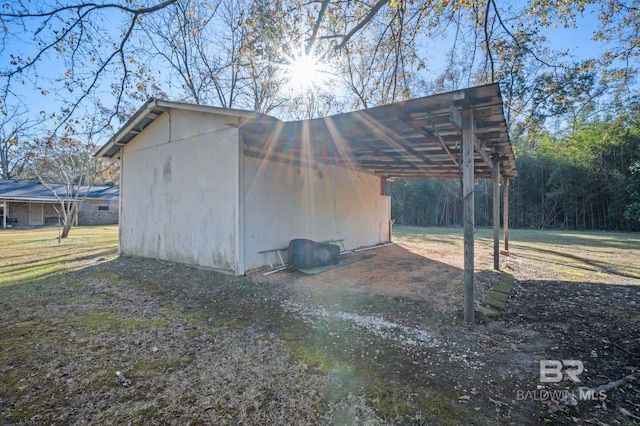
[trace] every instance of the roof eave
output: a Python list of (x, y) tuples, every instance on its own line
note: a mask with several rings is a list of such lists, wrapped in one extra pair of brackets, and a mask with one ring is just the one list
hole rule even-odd
[[(249, 111), (200, 105), (190, 104), (163, 100), (155, 98), (151, 98), (147, 103), (134, 113), (121, 129), (104, 145), (96, 152), (95, 156), (112, 158), (118, 155), (119, 150), (115, 147), (122, 147), (135, 137), (134, 136), (125, 141), (122, 140), (133, 132), (153, 110), (158, 110), (165, 112), (172, 109), (176, 109), (215, 114), (243, 119), (255, 119), (261, 117), (266, 117), (273, 118), (263, 114)], [(152, 116), (148, 123), (144, 123), (146, 127), (162, 114), (160, 114), (155, 117)], [(143, 130), (141, 128), (138, 132)]]

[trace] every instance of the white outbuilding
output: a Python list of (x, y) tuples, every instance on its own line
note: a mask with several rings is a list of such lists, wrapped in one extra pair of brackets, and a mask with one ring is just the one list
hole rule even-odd
[[(162, 259), (207, 267), (239, 275), (265, 265), (279, 263), (278, 253), (270, 250), (285, 248), (292, 238), (305, 238), (317, 241), (340, 240), (346, 249), (373, 245), (390, 241), (390, 197), (381, 193), (381, 178), (373, 174), (307, 158), (287, 162), (256, 157), (239, 127), (248, 120), (275, 120), (248, 112), (157, 100), (151, 100), (133, 116), (111, 141), (98, 153), (108, 157), (119, 156), (121, 173), (120, 250), (122, 254)], [(266, 134), (265, 143), (271, 143)]]
[[(120, 253), (204, 266), (239, 275), (263, 266), (280, 262), (276, 249), (286, 248), (291, 239), (303, 238), (318, 241), (340, 241), (345, 250), (388, 242), (391, 238), (391, 203), (386, 184), (394, 178), (449, 178), (462, 180), (465, 210), (465, 286), (473, 285), (473, 183), (476, 178), (492, 178), (495, 189), (516, 176), (514, 154), (508, 135), (499, 85), (491, 84), (318, 119), (286, 122), (259, 113), (151, 99), (101, 148), (97, 155), (120, 159), (121, 173), (120, 202)], [(496, 236), (494, 251), (497, 259), (499, 250)]]

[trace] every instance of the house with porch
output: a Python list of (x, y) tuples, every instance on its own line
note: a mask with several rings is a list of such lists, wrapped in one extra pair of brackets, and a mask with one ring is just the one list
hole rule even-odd
[[(30, 181), (0, 180), (0, 224), (2, 228), (14, 227), (37, 226), (57, 225), (60, 219), (58, 211), (60, 207), (60, 198), (66, 198), (66, 186), (61, 184), (53, 184), (50, 189), (36, 181)], [(78, 198), (83, 200), (78, 214), (77, 225), (98, 225), (117, 224), (119, 220), (119, 188), (112, 186), (81, 186), (73, 188), (80, 194)]]

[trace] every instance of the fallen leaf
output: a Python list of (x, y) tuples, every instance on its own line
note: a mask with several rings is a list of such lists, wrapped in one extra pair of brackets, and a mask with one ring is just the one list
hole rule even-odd
[(461, 401), (468, 401), (472, 398), (468, 395), (463, 395), (465, 396), (460, 396), (458, 399)]
[(202, 380), (198, 380), (191, 385), (194, 387), (199, 387), (203, 382)]
[(481, 409), (481, 407), (474, 407), (475, 412), (476, 411), (480, 411)]
[(640, 420), (640, 417), (636, 416), (624, 408), (620, 407), (619, 409), (622, 414), (628, 417), (630, 417), (637, 420)]

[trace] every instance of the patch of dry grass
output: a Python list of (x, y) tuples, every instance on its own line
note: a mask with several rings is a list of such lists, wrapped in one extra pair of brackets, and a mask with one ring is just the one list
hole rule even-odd
[[(321, 293), (290, 284), (256, 282), (171, 263), (116, 256), (117, 227), (77, 228), (58, 246), (56, 229), (0, 231), (0, 421), (12, 424), (354, 424), (364, 425), (425, 423), (430, 424), (512, 423), (525, 425), (540, 408), (528, 402), (507, 402), (518, 409), (497, 411), (494, 401), (513, 398), (513, 383), (524, 388), (535, 388), (536, 364), (548, 340), (532, 341), (531, 323), (522, 324), (515, 305), (510, 321), (497, 327), (470, 327), (428, 310), (422, 301), (377, 295), (351, 289), (335, 289)], [(552, 274), (597, 279), (596, 267), (602, 268), (610, 280), (637, 282), (637, 236), (540, 234), (512, 231), (512, 256), (503, 258), (506, 267), (512, 267), (520, 274)], [(462, 247), (461, 231), (395, 227), (397, 238), (434, 249), (444, 244)], [(394, 339), (385, 338), (327, 313), (348, 313), (357, 318), (376, 318), (396, 324)], [(400, 345), (408, 331), (423, 327), (432, 328), (440, 347)], [(479, 257), (491, 252), (490, 230), (478, 230)], [(284, 309), (295, 302), (302, 307), (297, 312)], [(124, 374), (124, 383), (115, 372)]]
[(0, 286), (22, 283), (48, 277), (63, 272), (76, 270), (96, 262), (112, 259), (117, 255), (118, 237), (118, 226), (89, 227), (85, 226), (73, 227), (68, 237), (58, 242), (58, 228), (8, 229), (0, 231)]
[[(631, 233), (587, 232), (533, 230), (517, 230), (509, 230), (509, 256), (501, 256), (501, 262), (506, 268), (526, 272), (526, 279), (551, 279), (572, 282), (635, 284), (640, 277), (640, 235)], [(436, 249), (444, 245), (458, 247), (462, 254), (463, 242), (463, 231), (459, 228), (426, 228), (402, 226), (394, 226), (394, 241), (409, 242)], [(476, 234), (476, 269), (488, 269), (492, 267), (493, 235), (491, 229), (477, 229)], [(505, 246), (501, 235), (501, 250)]]
[[(53, 229), (15, 230), (0, 233), (3, 278), (0, 294), (0, 418), (9, 424), (331, 424), (335, 415), (362, 424), (379, 424), (377, 417), (361, 399), (349, 394), (329, 401), (323, 393), (329, 381), (326, 375), (310, 371), (304, 361), (293, 359), (285, 344), (277, 336), (246, 317), (252, 314), (250, 305), (246, 314), (234, 310), (230, 306), (236, 296), (248, 300), (250, 296), (266, 295), (265, 290), (257, 288), (249, 281), (178, 265), (141, 259), (116, 258), (117, 228), (74, 228), (72, 236), (58, 245)], [(125, 383), (116, 374), (117, 370), (124, 375)]]

